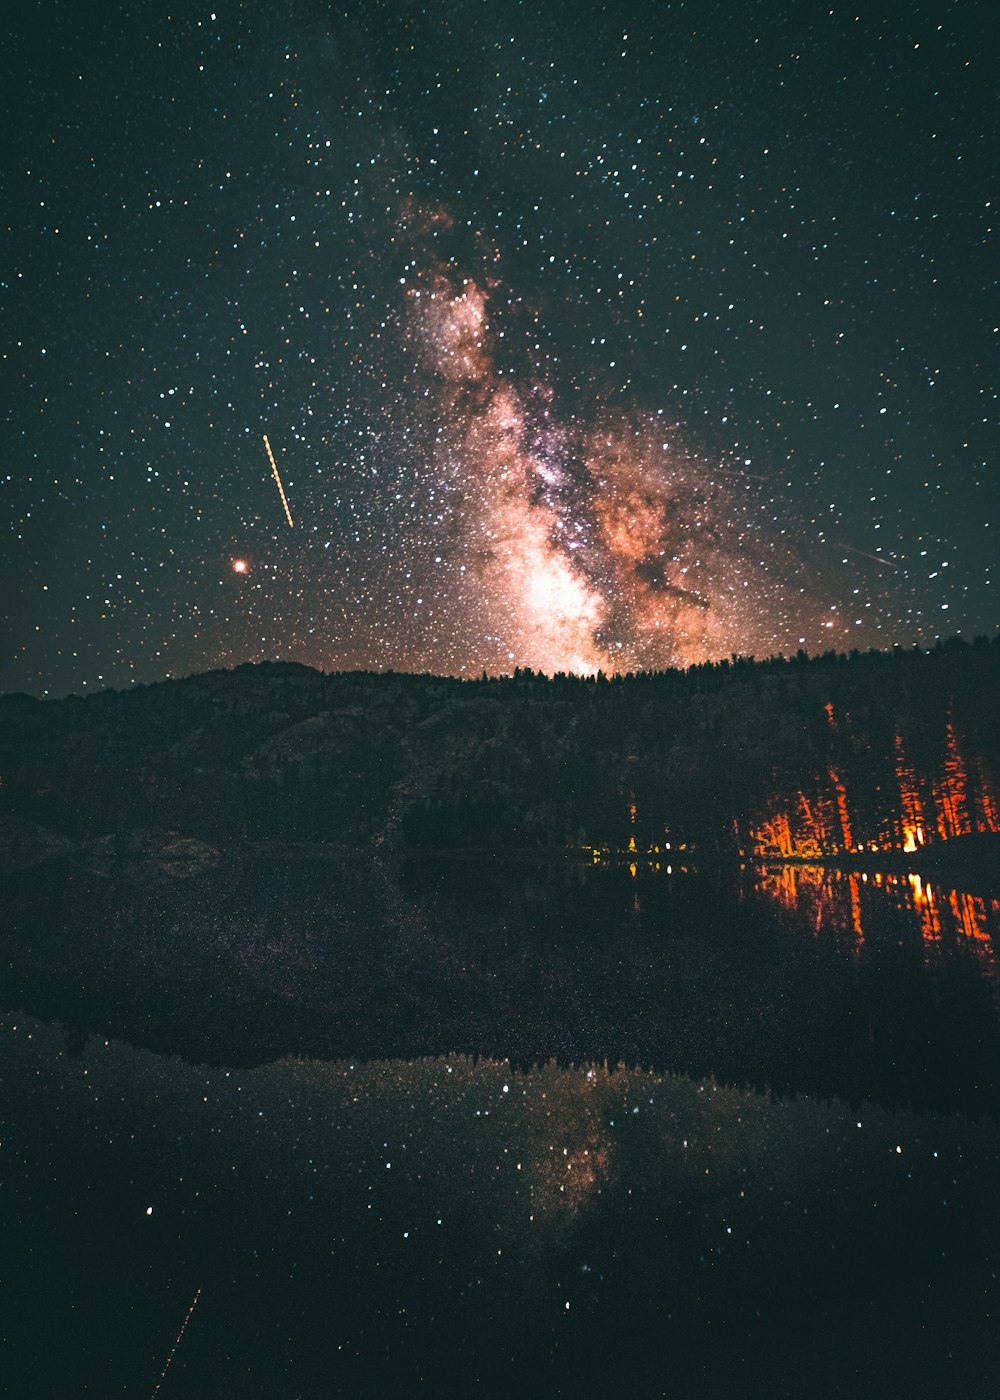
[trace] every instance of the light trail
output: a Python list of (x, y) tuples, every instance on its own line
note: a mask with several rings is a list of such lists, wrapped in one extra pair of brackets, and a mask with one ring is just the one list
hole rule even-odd
[(294, 524), (276, 462), (266, 432), (263, 439), (273, 473), (277, 484), (281, 499), (288, 522), (290, 528), (294, 528)]
[(157, 1395), (181, 1342), (188, 1324), (201, 1295), (201, 1287), (199, 1287), (187, 1312), (175, 1341), (167, 1358), (159, 1379), (156, 1384), (152, 1393), (151, 1400)]
[(878, 564), (893, 568), (899, 567), (896, 563), (886, 558), (874, 555), (852, 546), (842, 543), (836, 547), (852, 552), (868, 559)]

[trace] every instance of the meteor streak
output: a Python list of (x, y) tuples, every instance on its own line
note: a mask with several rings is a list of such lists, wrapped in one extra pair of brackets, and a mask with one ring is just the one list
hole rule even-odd
[(286, 496), (275, 459), (266, 432), (263, 439), (280, 495), (281, 499), (290, 529), (294, 527), (292, 518)]
[(838, 547), (862, 556), (878, 564), (893, 568), (898, 568), (897, 564), (889, 559), (871, 554), (846, 544), (840, 544)]
[(155, 1398), (160, 1389), (171, 1363), (183, 1337), (188, 1324), (201, 1295), (202, 1288), (199, 1287), (186, 1314), (176, 1339), (167, 1358), (159, 1379), (156, 1384), (152, 1393), (151, 1400)]

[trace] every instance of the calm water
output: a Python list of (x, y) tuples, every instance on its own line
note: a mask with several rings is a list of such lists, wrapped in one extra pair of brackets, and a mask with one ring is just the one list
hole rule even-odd
[(89, 1034), (110, 1035), (195, 1062), (254, 1064), (291, 1053), (316, 1057), (405, 1058), (458, 1052), (508, 1060), (525, 1069), (538, 1062), (641, 1066), (762, 1089), (973, 1113), (1000, 1108), (1000, 1025), (996, 963), (1000, 902), (995, 896), (928, 884), (918, 876), (842, 875), (805, 866), (725, 873), (584, 865), (428, 860), (399, 869), (376, 862), (294, 857), (272, 852), (222, 863), (193, 879), (152, 878), (150, 865), (91, 871), (68, 865), (44, 882), (30, 872), (9, 886), (5, 1004), (67, 1025), (71, 1050)]
[[(183, 880), (129, 866), (10, 881), (0, 1037), (0, 1284), (7, 1373), (23, 1395), (149, 1395), (204, 1396), (556, 1395), (801, 1396), (995, 1394), (998, 1341), (1000, 1032), (994, 962), (1000, 907), (989, 891), (954, 890), (906, 877), (842, 877), (801, 866), (728, 875), (517, 863), (423, 862), (405, 869), (268, 852)], [(165, 1376), (161, 1372), (194, 1298), (198, 1298)]]

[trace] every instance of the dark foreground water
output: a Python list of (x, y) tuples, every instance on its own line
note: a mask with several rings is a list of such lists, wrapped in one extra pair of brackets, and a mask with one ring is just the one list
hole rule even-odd
[(263, 851), (181, 879), (148, 862), (47, 866), (8, 881), (0, 1046), (0, 1288), (5, 1380), (12, 1395), (172, 1396), (828, 1396), (995, 1395), (1000, 1353), (1000, 1074), (994, 951), (1000, 910), (990, 891), (954, 890), (901, 876), (836, 876), (790, 868), (740, 876), (531, 864), (429, 862), (408, 868)]

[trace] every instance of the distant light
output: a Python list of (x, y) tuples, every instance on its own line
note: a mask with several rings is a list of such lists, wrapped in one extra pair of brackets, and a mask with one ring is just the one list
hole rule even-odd
[(233, 571), (238, 574), (245, 574), (248, 570), (248, 564), (245, 559), (239, 558), (241, 559), (234, 559), (231, 566)]

